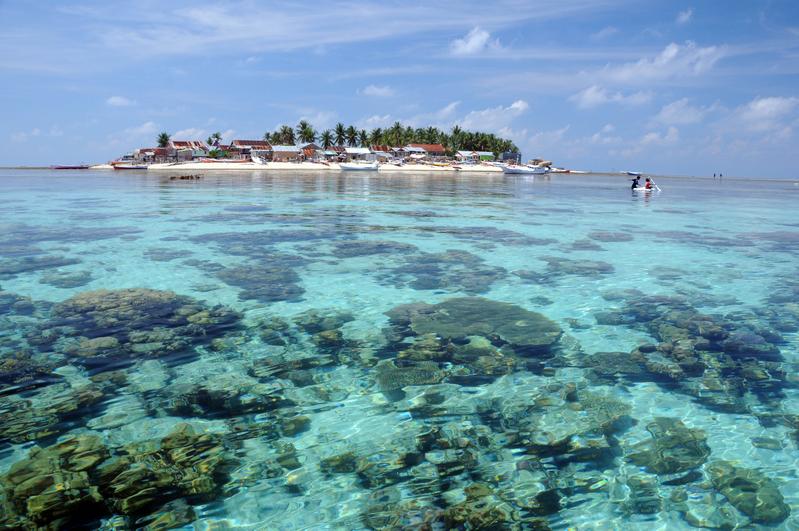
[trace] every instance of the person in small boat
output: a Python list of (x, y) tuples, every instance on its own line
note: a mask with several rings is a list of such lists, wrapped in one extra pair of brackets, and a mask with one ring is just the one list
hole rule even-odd
[(647, 189), (652, 189), (653, 185), (653, 182), (648, 176), (645, 180), (645, 186), (643, 186)]
[(631, 189), (633, 189), (633, 190), (639, 187), (640, 185), (640, 181), (639, 183), (640, 177), (641, 176), (635, 176), (632, 180), (631, 178), (632, 184)]

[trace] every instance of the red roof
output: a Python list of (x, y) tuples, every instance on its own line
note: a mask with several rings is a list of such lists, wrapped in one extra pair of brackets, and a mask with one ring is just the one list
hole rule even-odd
[(268, 141), (262, 140), (233, 140), (231, 147), (236, 148), (249, 148), (259, 150), (271, 150), (271, 145)]
[(409, 144), (409, 146), (415, 147), (423, 149), (429, 153), (445, 153), (445, 148), (440, 144)]
[(190, 140), (186, 141), (176, 140), (171, 140), (170, 142), (171, 146), (175, 149), (208, 150), (208, 146), (203, 141), (199, 140)]
[(391, 148), (387, 145), (374, 145), (369, 149), (374, 152), (390, 152)]

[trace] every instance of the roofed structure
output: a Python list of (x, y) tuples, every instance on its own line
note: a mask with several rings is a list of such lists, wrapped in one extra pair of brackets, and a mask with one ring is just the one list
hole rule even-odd
[(208, 151), (209, 149), (206, 143), (200, 140), (170, 140), (170, 147), (176, 150)]
[(238, 149), (246, 149), (262, 151), (272, 151), (272, 145), (268, 141), (264, 140), (242, 140), (236, 139), (231, 144), (231, 148)]
[(410, 147), (421, 148), (425, 152), (431, 155), (439, 156), (443, 156), (446, 151), (443, 145), (439, 144), (420, 144), (409, 144)]

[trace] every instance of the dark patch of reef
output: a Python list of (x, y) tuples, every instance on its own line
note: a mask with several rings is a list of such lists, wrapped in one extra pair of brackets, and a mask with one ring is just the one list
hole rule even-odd
[(197, 432), (188, 424), (180, 424), (169, 434), (159, 440), (144, 441), (121, 447), (107, 447), (96, 434), (74, 435), (48, 447), (33, 446), (26, 458), (16, 462), (0, 480), (0, 526), (6, 529), (69, 529), (94, 525), (102, 518), (112, 517), (126, 528), (167, 529), (189, 523), (196, 517), (190, 505), (211, 501), (219, 496), (234, 463), (221, 436), (217, 434)]

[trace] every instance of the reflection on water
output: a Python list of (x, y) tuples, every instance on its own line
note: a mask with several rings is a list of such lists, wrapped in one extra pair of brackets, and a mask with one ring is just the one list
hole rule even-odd
[(798, 189), (785, 182), (658, 178), (662, 192), (630, 192), (626, 177), (553, 175), (548, 178), (233, 173), (186, 181), (138, 173), (5, 171), (0, 180), (0, 435), (0, 527), (170, 528), (184, 526), (265, 529), (547, 529), (796, 527), (799, 402), (795, 375), (799, 326), (798, 231), (793, 214)]

